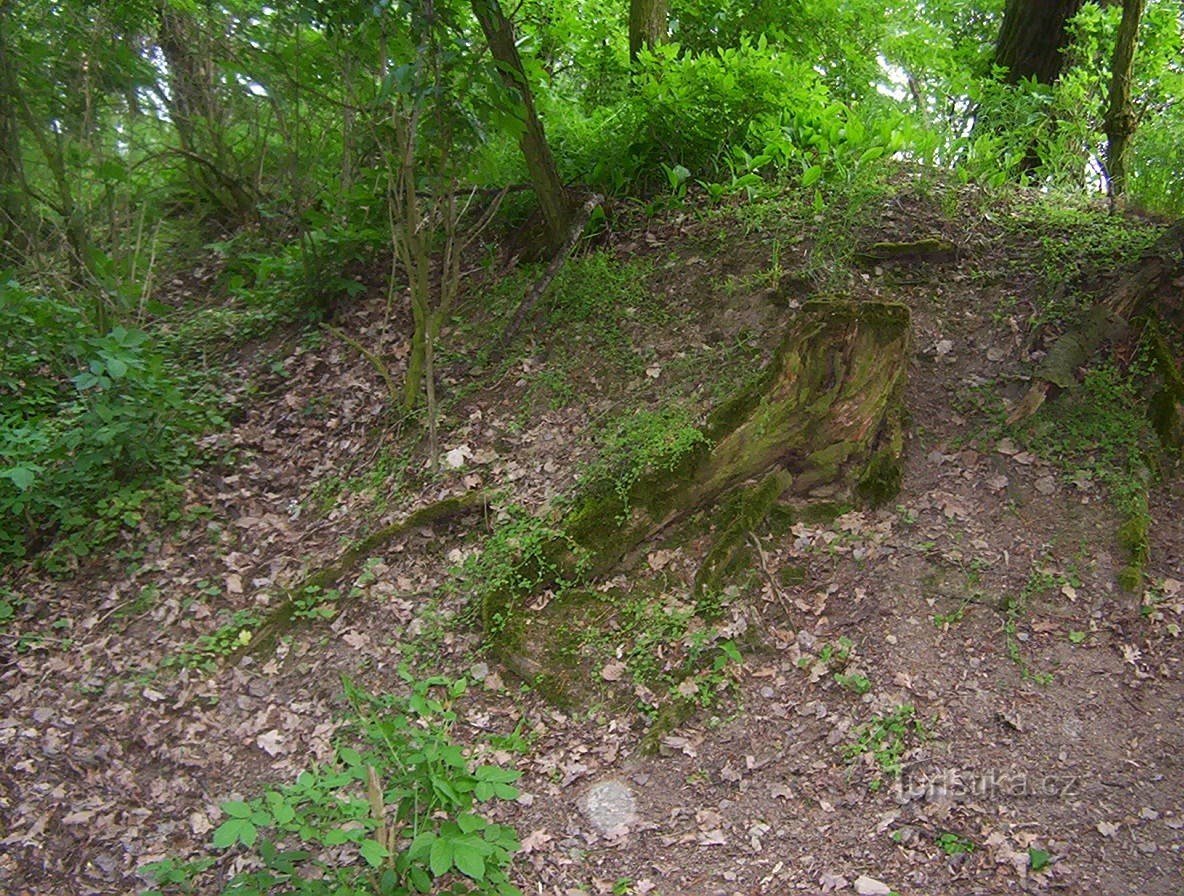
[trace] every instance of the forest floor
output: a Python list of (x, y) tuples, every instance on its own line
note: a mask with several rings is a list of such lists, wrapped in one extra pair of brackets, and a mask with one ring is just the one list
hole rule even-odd
[[(970, 189), (938, 194), (907, 180), (846, 206), (812, 212), (787, 198), (705, 211), (671, 208), (642, 221), (616, 221), (609, 236), (568, 265), (554, 295), (508, 361), (490, 372), (458, 372), (507, 317), (530, 279), (519, 272), (470, 296), (443, 337), (442, 472), (428, 473), (422, 439), (392, 422), (388, 391), (372, 365), (331, 331), (288, 329), (220, 353), (234, 423), (204, 440), (206, 462), (186, 483), (178, 522), (149, 524), (63, 579), (24, 566), (6, 574), (20, 611), (0, 629), (0, 890), (12, 894), (135, 893), (149, 886), (136, 869), (152, 861), (205, 854), (225, 800), (250, 798), (333, 756), (345, 709), (343, 676), (372, 693), (406, 691), (399, 669), (472, 681), (452, 734), (465, 743), (500, 735), (498, 760), (521, 771), (519, 799), (487, 807), (524, 839), (510, 877), (527, 894), (768, 894), (799, 892), (934, 894), (1177, 894), (1184, 891), (1184, 641), (1184, 481), (1166, 466), (1149, 486), (1150, 562), (1135, 594), (1120, 588), (1118, 476), (1103, 415), (1092, 447), (1057, 434), (1055, 406), (1036, 416), (1054, 423), (1011, 432), (1000, 422), (1006, 402), (1022, 396), (1039, 326), (1083, 283), (1102, 288), (1117, 266), (1074, 267), (1154, 236), (1151, 226), (1051, 207), (1038, 197), (988, 200)], [(642, 751), (664, 656), (684, 659), (693, 630), (660, 625), (680, 615), (705, 544), (654, 542), (608, 584), (647, 595), (656, 609), (618, 627), (594, 677), (606, 696), (559, 710), (483, 654), (461, 566), (513, 505), (536, 511), (572, 488), (614, 425), (676, 402), (698, 414), (720, 401), (771, 355), (796, 308), (813, 295), (901, 301), (912, 310), (913, 350), (906, 400), (910, 416), (902, 492), (885, 507), (753, 532), (760, 568), (727, 592), (724, 622), (742, 658), (702, 677), (701, 707)], [(478, 489), (491, 494), (486, 512), (414, 530), (392, 540), (347, 580), (329, 618), (298, 621), (272, 654), (227, 662), (245, 612), (260, 613), (281, 586), (331, 562), (348, 542), (436, 500)], [(408, 318), (377, 289), (339, 312), (334, 326), (386, 359), (396, 380), (408, 351)], [(949, 239), (957, 256), (931, 262), (857, 263), (851, 250), (878, 240)], [(240, 861), (232, 852), (193, 886), (215, 893)], [(1112, 397), (1101, 380), (1086, 397), (1096, 410)], [(641, 681), (637, 659), (647, 652), (657, 679)]]

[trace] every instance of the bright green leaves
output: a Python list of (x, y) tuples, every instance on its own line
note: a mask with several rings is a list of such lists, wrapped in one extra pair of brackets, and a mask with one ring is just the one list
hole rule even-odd
[(520, 773), (515, 770), (504, 769), (499, 767), (486, 765), (478, 768), (475, 773), (477, 781), (474, 791), (476, 798), (483, 802), (495, 798), (511, 800), (518, 798), (519, 790), (510, 785), (520, 777)]
[(408, 858), (414, 861), (426, 859), (432, 875), (440, 878), (454, 870), (476, 881), (483, 881), (486, 877), (487, 865), (491, 859), (497, 860), (516, 851), (520, 845), (513, 830), (505, 826), (488, 823), (484, 818), (470, 814), (461, 814), (455, 821), (444, 824), (438, 831), (426, 832), (415, 839), (408, 851)]
[[(472, 810), (479, 801), (517, 798), (518, 771), (488, 764), (475, 764), (468, 752), (448, 736), (456, 715), (451, 704), (466, 692), (467, 681), (439, 677), (420, 682), (405, 676), (412, 690), (408, 696), (373, 696), (346, 682), (346, 693), (355, 711), (355, 731), (366, 745), (339, 747), (334, 765), (307, 769), (292, 783), (250, 801), (234, 800), (221, 804), (227, 817), (215, 830), (212, 842), (215, 849), (241, 848), (254, 850), (266, 870), (238, 875), (228, 892), (258, 894), (292, 892), (290, 886), (313, 880), (333, 881), (332, 889), (306, 892), (370, 893), (376, 872), (380, 894), (430, 893), (463, 878), (471, 882), (466, 892), (515, 896), (505, 870), (520, 845), (514, 829), (492, 823)], [(353, 856), (352, 864), (334, 868), (325, 864), (325, 854)]]
[(263, 809), (241, 801), (228, 801), (221, 805), (222, 810), (230, 817), (215, 830), (212, 843), (217, 848), (227, 848), (238, 842), (248, 847), (253, 846), (257, 840), (259, 828), (272, 824), (272, 816)]

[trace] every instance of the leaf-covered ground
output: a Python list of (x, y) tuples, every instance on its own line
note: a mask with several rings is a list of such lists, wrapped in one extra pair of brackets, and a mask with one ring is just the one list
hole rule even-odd
[[(495, 810), (524, 840), (511, 877), (528, 893), (776, 894), (782, 892), (1168, 894), (1182, 892), (1184, 709), (1179, 628), (1184, 607), (1184, 486), (1168, 465), (1150, 485), (1150, 564), (1136, 593), (1119, 589), (1122, 469), (1103, 461), (1111, 431), (1095, 420), (1096, 445), (1070, 444), (1054, 424), (1011, 434), (1000, 425), (1004, 402), (1021, 396), (1040, 328), (1083, 283), (1096, 288), (1152, 230), (1133, 221), (1116, 230), (1028, 198), (997, 201), (905, 183), (819, 212), (792, 198), (709, 211), (671, 210), (646, 221), (617, 220), (614, 232), (567, 268), (556, 295), (506, 363), (489, 373), (465, 369), (530, 281), (522, 275), (482, 287), (444, 338), (443, 472), (429, 475), (416, 429), (396, 423), (381, 377), (351, 346), (325, 331), (294, 332), (238, 347), (222, 361), (235, 424), (206, 440), (208, 463), (186, 483), (180, 521), (147, 525), (64, 580), (19, 567), (6, 573), (18, 609), (0, 633), (0, 888), (9, 893), (131, 893), (147, 886), (137, 868), (158, 858), (205, 853), (225, 800), (247, 798), (332, 755), (343, 715), (342, 675), (375, 692), (402, 690), (401, 664), (422, 675), (470, 676), (477, 686), (459, 706), (461, 740), (520, 733), (499, 759), (522, 770), (522, 797)], [(571, 489), (616, 422), (675, 402), (694, 415), (714, 405), (758, 368), (801, 302), (814, 295), (901, 300), (914, 314), (904, 490), (888, 507), (753, 532), (754, 570), (727, 593), (723, 625), (743, 656), (701, 683), (721, 697), (657, 739), (657, 754), (645, 753), (647, 685), (631, 680), (630, 642), (645, 633), (621, 627), (592, 675), (618, 696), (559, 711), (484, 655), (470, 608), (473, 584), (455, 572), (513, 504), (536, 511)], [(226, 663), (248, 613), (263, 616), (282, 587), (331, 562), (352, 541), (433, 501), (481, 488), (492, 496), (487, 511), (397, 537), (345, 582), (333, 618), (300, 622), (271, 654)], [(707, 540), (653, 544), (610, 584), (647, 594), (658, 615), (682, 608)], [(377, 292), (343, 311), (335, 323), (400, 372), (409, 339), (407, 319)], [(939, 236), (956, 244), (957, 258), (926, 263), (857, 263), (853, 251), (876, 241)], [(1093, 406), (1116, 397), (1106, 378), (1091, 380)], [(1089, 226), (1114, 237), (1111, 253), (1079, 235)], [(658, 665), (683, 650), (678, 642), (653, 647)]]

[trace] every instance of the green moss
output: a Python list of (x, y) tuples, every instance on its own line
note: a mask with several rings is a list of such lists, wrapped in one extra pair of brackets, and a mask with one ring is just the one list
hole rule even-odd
[(802, 584), (806, 581), (806, 571), (805, 567), (796, 565), (788, 565), (782, 567), (779, 571), (777, 577), (780, 584), (787, 587), (791, 587)]
[(662, 706), (650, 728), (643, 737), (639, 747), (641, 754), (649, 756), (656, 756), (660, 749), (663, 738), (691, 718), (695, 710), (695, 704), (691, 701), (684, 699), (673, 699)]
[(763, 522), (780, 497), (792, 484), (792, 478), (785, 470), (779, 470), (754, 487), (737, 492), (727, 500), (718, 515), (720, 525), (713, 544), (696, 573), (693, 592), (697, 607), (705, 606), (707, 602), (716, 601), (728, 582), (735, 579), (739, 573), (752, 568), (752, 553), (747, 541), (748, 535)]
[(860, 499), (873, 507), (878, 507), (892, 499), (899, 493), (902, 482), (902, 466), (898, 453), (892, 450), (880, 450), (873, 455), (856, 485), (856, 493)]
[(597, 672), (602, 660), (591, 635), (611, 626), (620, 592), (607, 594), (583, 589), (572, 589), (558, 594), (544, 607), (527, 615), (520, 612), (517, 650), (506, 664), (529, 683), (547, 700), (560, 708), (571, 709), (606, 700), (609, 696)]
[(1143, 572), (1146, 566), (1150, 552), (1148, 532), (1149, 518), (1146, 512), (1132, 514), (1119, 529), (1117, 535), (1118, 541), (1126, 556), (1127, 562), (1118, 577), (1120, 587), (1130, 592), (1135, 592), (1142, 586)]

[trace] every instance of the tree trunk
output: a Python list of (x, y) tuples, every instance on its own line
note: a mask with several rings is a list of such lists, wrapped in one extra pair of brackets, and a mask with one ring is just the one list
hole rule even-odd
[(1005, 81), (1012, 85), (1026, 79), (1033, 79), (1042, 84), (1052, 84), (1060, 74), (1064, 62), (1063, 51), (1068, 39), (1067, 23), (1081, 8), (1084, 0), (1007, 0), (1004, 18), (996, 46), (994, 63), (1006, 69)]
[(18, 117), (16, 68), (9, 36), (12, 30), (12, 0), (0, 0), (0, 257), (22, 254), (27, 226), (23, 164)]
[(629, 42), (630, 62), (635, 64), (642, 48), (651, 49), (666, 41), (668, 36), (668, 0), (631, 0), (629, 20)]
[[(591, 582), (610, 574), (626, 556), (653, 535), (668, 532), (704, 509), (717, 524), (717, 545), (710, 553), (699, 578), (717, 585), (721, 571), (735, 567), (736, 549), (777, 502), (838, 508), (852, 504), (878, 505), (896, 495), (900, 485), (904, 411), (902, 402), (909, 357), (910, 329), (908, 308), (898, 304), (813, 301), (803, 306), (774, 359), (758, 382), (715, 411), (702, 434), (706, 437), (671, 469), (647, 470), (626, 489), (610, 478), (589, 480), (567, 514), (553, 526), (554, 538), (521, 560), (509, 581), (549, 588), (556, 579)], [(546, 656), (547, 645), (533, 643), (536, 637), (546, 639), (556, 623), (529, 610), (531, 585), (511, 584), (481, 594), (482, 617), (491, 646), (515, 671), (534, 671), (523, 656)]]
[[(1004, 69), (1003, 78), (1005, 84), (1016, 85), (1026, 80), (1034, 80), (1039, 84), (1051, 85), (1057, 80), (1064, 63), (1064, 50), (1069, 38), (1067, 23), (1081, 8), (1084, 0), (1007, 0), (1003, 21), (997, 42), (994, 59), (995, 65)], [(1035, 170), (1042, 163), (1035, 143), (1027, 147), (1019, 169), (1024, 172)], [(1009, 127), (1009, 122), (988, 120), (985, 125), (992, 130), (1004, 130)]]
[(512, 23), (505, 15), (498, 0), (472, 0), (472, 7), (485, 35), (502, 80), (521, 100), (524, 126), (519, 142), (545, 221), (549, 246), (558, 249), (563, 243), (573, 211), (572, 201), (562, 182), (541, 121), (537, 115), (531, 90), (518, 52)]
[(1107, 136), (1107, 161), (1109, 190), (1112, 202), (1124, 194), (1126, 187), (1126, 153), (1137, 124), (1131, 101), (1131, 76), (1140, 20), (1145, 6), (1145, 0), (1123, 0), (1123, 9), (1113, 56), (1105, 128)]

